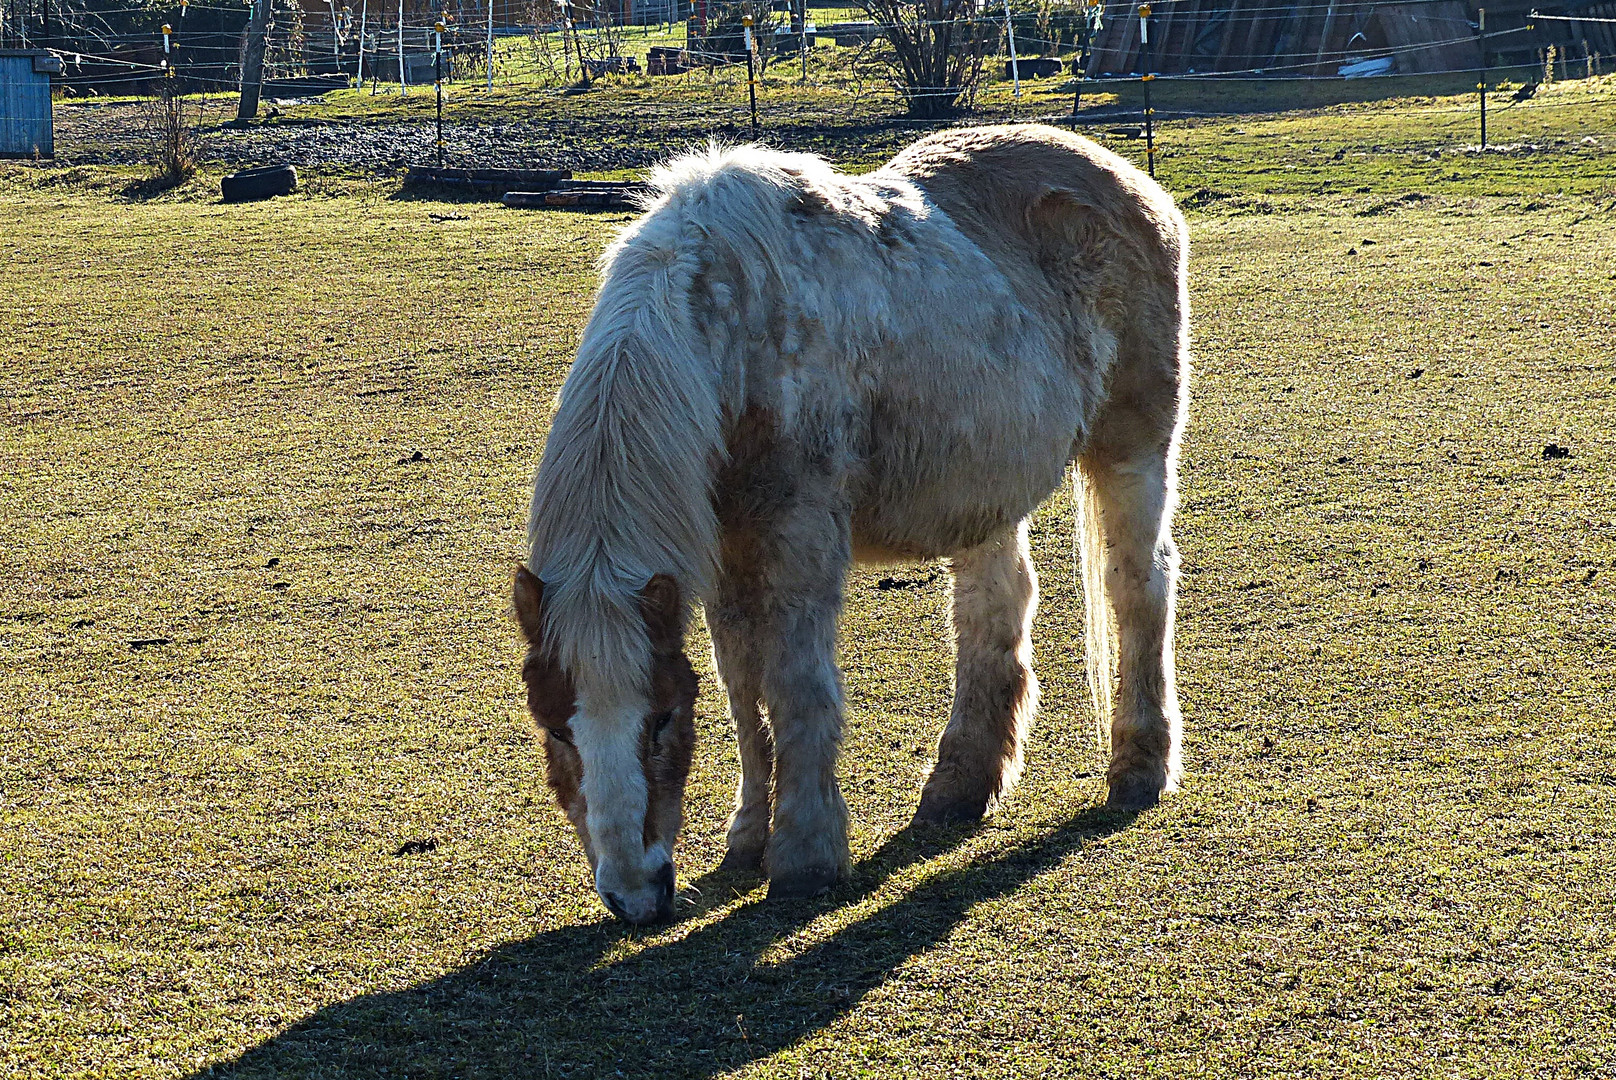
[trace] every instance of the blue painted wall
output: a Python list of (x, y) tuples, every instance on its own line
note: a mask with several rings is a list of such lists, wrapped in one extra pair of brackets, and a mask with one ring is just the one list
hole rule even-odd
[(51, 112), (50, 75), (34, 71), (34, 54), (8, 51), (0, 53), (0, 156), (53, 156), (53, 138)]

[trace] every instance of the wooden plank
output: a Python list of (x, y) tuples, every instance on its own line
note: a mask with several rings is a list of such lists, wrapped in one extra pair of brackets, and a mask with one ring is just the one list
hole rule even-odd
[(1181, 71), (1181, 61), (1174, 56), (1170, 45), (1174, 32), (1183, 21), (1184, 5), (1179, 3), (1153, 5), (1151, 24), (1152, 66), (1156, 72)]
[(1111, 71), (1116, 74), (1124, 74), (1131, 73), (1133, 69), (1133, 59), (1137, 50), (1137, 25), (1136, 4), (1125, 2), (1116, 5), (1116, 37), (1113, 50), (1113, 64)]
[(1104, 21), (1099, 39), (1095, 42), (1092, 70), (1100, 74), (1121, 74), (1127, 71), (1125, 60), (1129, 27), (1128, 13), (1133, 9), (1129, 3), (1116, 0), (1107, 0), (1104, 11)]
[(1340, 65), (1336, 63), (1327, 63), (1325, 57), (1331, 46), (1331, 40), (1336, 24), (1339, 0), (1330, 0), (1319, 35), (1317, 49), (1315, 55), (1315, 74), (1321, 75), (1334, 74), (1334, 69)]
[(1451, 71), (1478, 68), (1481, 62), (1481, 49), (1479, 40), (1469, 32), (1470, 12), (1461, 0), (1449, 0), (1434, 6), (1429, 16), (1435, 23), (1430, 29), (1434, 41), (1449, 41), (1456, 38), (1460, 39), (1433, 51), (1435, 65), (1433, 70)]
[(1194, 30), (1202, 21), (1200, 0), (1191, 2), (1167, 5), (1168, 10), (1157, 54), (1157, 70), (1170, 73), (1183, 73), (1192, 66), (1191, 52)]
[(497, 194), (506, 191), (521, 189), (531, 190), (553, 188), (570, 179), (573, 174), (568, 170), (441, 168), (431, 166), (415, 165), (408, 169), (404, 181), (407, 186), (440, 184)]
[(1222, 71), (1238, 70), (1247, 66), (1243, 61), (1243, 55), (1235, 52), (1238, 46), (1243, 48), (1243, 43), (1249, 32), (1249, 24), (1253, 15), (1254, 0), (1234, 0), (1218, 53), (1215, 70)]
[(581, 208), (620, 208), (632, 205), (632, 193), (619, 188), (613, 189), (524, 192), (514, 191), (505, 193), (501, 201), (506, 207), (522, 209)]
[(1274, 20), (1274, 9), (1271, 3), (1260, 5), (1253, 13), (1253, 18), (1242, 50), (1243, 60), (1240, 70), (1246, 70), (1266, 66), (1267, 57), (1271, 55), (1272, 34), (1271, 30)]
[(1277, 74), (1289, 77), (1307, 74), (1306, 55), (1310, 39), (1308, 15), (1286, 7), (1276, 18), (1274, 37), (1268, 51), (1271, 58), (1270, 64)]
[[(1374, 18), (1389, 49), (1394, 50), (1398, 71), (1415, 74), (1474, 68), (1480, 65), (1480, 45), (1469, 32), (1469, 13), (1461, 0), (1445, 0), (1437, 3), (1410, 3), (1386, 5), (1375, 8)], [(1457, 37), (1465, 39), (1449, 44), (1439, 44)]]
[(1271, 0), (1258, 0), (1253, 6), (1250, 20), (1241, 46), (1239, 70), (1246, 70), (1265, 66), (1269, 61), (1268, 43), (1271, 37), (1270, 30), (1274, 17), (1274, 9)]

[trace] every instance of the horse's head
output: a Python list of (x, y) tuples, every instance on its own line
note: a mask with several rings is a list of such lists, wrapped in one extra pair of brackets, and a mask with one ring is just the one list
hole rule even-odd
[(667, 575), (655, 575), (640, 592), (640, 609), (650, 643), (649, 683), (624, 673), (624, 685), (580, 693), (571, 674), (559, 664), (543, 639), (544, 584), (525, 567), (518, 567), (514, 588), (515, 612), (529, 646), (523, 669), (529, 707), (544, 736), (548, 783), (582, 841), (602, 900), (618, 918), (639, 925), (670, 915), (674, 888), (672, 851), (682, 820), (682, 800), (695, 742), (694, 709), (698, 680), (683, 650), (685, 606), (677, 583)]

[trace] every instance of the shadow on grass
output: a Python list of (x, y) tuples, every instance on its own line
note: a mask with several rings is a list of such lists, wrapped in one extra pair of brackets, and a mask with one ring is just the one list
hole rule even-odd
[(131, 180), (119, 189), (118, 194), (126, 200), (140, 202), (151, 200), (186, 184), (194, 173), (194, 169), (192, 174), (174, 175), (157, 174)]
[[(193, 1077), (498, 1077), (629, 1075), (694, 1078), (711, 1077), (772, 1055), (822, 1030), (852, 1009), (902, 964), (936, 946), (979, 903), (1003, 897), (1052, 868), (1087, 842), (1125, 828), (1134, 817), (1094, 807), (1059, 826), (962, 867), (930, 876), (905, 895), (800, 952), (790, 952), (790, 937), (821, 915), (871, 896), (892, 875), (959, 845), (970, 828), (904, 830), (856, 867), (849, 883), (822, 901), (745, 903), (717, 922), (612, 961), (604, 955), (630, 933), (610, 921), (569, 927), (496, 948), (461, 970), (404, 990), (367, 995), (327, 1007), (279, 1035)], [(720, 905), (728, 876), (714, 873), (697, 882), (696, 914)], [(778, 945), (785, 951), (777, 960), (764, 954)]]

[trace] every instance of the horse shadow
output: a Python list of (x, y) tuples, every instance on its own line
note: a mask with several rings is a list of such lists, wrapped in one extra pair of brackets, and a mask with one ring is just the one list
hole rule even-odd
[[(856, 866), (848, 883), (820, 901), (743, 902), (725, 917), (680, 936), (677, 923), (645, 948), (624, 947), (632, 932), (611, 921), (568, 927), (495, 948), (462, 969), (400, 991), (369, 994), (331, 1005), (231, 1060), (203, 1069), (190, 1078), (311, 1077), (501, 1077), (643, 1075), (694, 1080), (724, 1073), (793, 1046), (844, 1016), (904, 963), (940, 943), (977, 904), (1003, 897), (1053, 867), (1085, 844), (1126, 827), (1135, 815), (1095, 807), (1026, 840), (927, 878), (902, 897), (831, 931), (816, 936), (812, 923), (870, 899), (888, 878), (961, 844), (977, 827), (905, 829)], [(696, 915), (720, 906), (742, 878), (715, 871), (691, 885)]]

